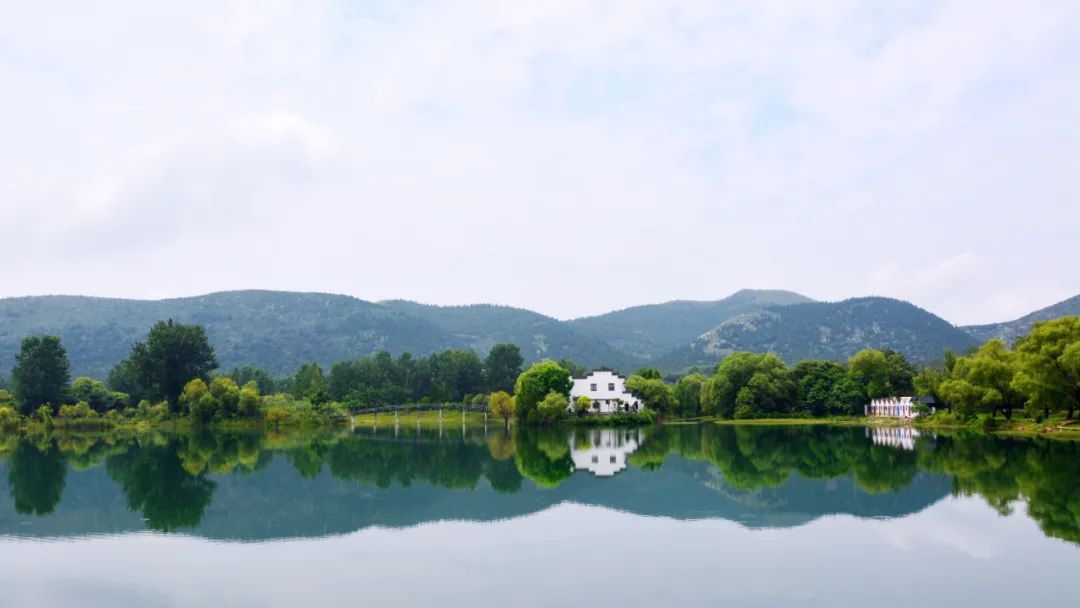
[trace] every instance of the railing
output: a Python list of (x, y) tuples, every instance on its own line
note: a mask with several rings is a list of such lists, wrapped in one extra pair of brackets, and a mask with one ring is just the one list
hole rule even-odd
[(426, 404), (411, 404), (387, 405), (374, 407), (351, 409), (350, 411), (353, 415), (387, 413), (403, 413), (441, 410), (475, 412), (484, 412), (488, 411), (488, 406), (456, 403), (428, 403)]

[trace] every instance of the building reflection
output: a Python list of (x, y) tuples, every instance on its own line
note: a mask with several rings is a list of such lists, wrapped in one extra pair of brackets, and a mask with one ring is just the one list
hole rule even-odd
[(908, 450), (914, 450), (916, 442), (920, 435), (919, 431), (910, 427), (876, 427), (866, 429), (867, 435), (870, 436), (875, 445), (880, 445)]
[(609, 477), (626, 469), (628, 456), (638, 449), (643, 439), (643, 431), (639, 428), (632, 429), (575, 429), (570, 436), (571, 457), (575, 470), (586, 470), (599, 477)]

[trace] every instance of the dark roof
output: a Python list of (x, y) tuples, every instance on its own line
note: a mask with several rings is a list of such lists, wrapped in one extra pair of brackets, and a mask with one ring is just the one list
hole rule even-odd
[(582, 380), (587, 379), (597, 373), (602, 372), (610, 372), (615, 376), (621, 379), (626, 380), (626, 378), (613, 369), (605, 367), (601, 367), (593, 370), (589, 372), (583, 376), (576, 376), (571, 379), (578, 380)]

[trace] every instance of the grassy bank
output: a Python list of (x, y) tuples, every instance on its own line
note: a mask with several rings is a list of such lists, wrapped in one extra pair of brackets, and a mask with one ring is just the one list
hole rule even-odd
[(887, 427), (910, 426), (918, 429), (933, 430), (969, 430), (1005, 436), (1038, 437), (1045, 437), (1068, 440), (1080, 440), (1080, 420), (1067, 420), (1063, 417), (1053, 417), (1040, 421), (1031, 418), (1017, 417), (1007, 421), (1000, 417), (979, 416), (966, 420), (946, 414), (918, 418), (909, 421), (893, 418), (859, 417), (824, 418), (774, 418), (766, 419), (712, 420), (714, 424), (729, 425), (774, 426), (795, 426), (818, 425)]

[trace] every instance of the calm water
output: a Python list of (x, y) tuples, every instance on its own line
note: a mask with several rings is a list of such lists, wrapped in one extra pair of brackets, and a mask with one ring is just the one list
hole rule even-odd
[(500, 427), (421, 433), (407, 427), (311, 436), (229, 434), (145, 435), (120, 438), (38, 437), (0, 441), (0, 593), (3, 606), (164, 606), (367, 605), (508, 606), (925, 605), (1076, 606), (1080, 568), (1080, 444), (951, 436), (897, 436), (894, 431), (816, 427), (727, 427), (708, 425), (638, 429), (504, 432)]

